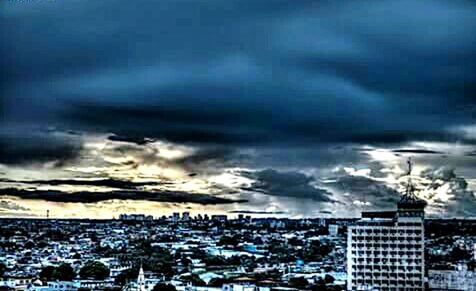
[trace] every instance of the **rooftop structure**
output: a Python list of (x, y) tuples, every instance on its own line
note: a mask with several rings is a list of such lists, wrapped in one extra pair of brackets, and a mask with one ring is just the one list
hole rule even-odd
[(425, 202), (417, 198), (411, 180), (412, 163), (409, 159), (408, 183), (406, 191), (397, 205), (397, 211), (373, 212), (364, 212), (361, 219), (349, 227), (347, 242), (347, 270), (348, 274), (347, 283), (347, 290), (413, 290), (424, 290), (424, 226), (423, 226)]

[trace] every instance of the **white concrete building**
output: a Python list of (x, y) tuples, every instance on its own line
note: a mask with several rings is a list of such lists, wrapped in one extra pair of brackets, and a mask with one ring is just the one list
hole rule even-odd
[(411, 181), (409, 181), (407, 191), (398, 204), (398, 210), (394, 212), (362, 212), (362, 218), (348, 229), (347, 250), (347, 290), (364, 290), (395, 291), (400, 290), (411, 291), (424, 290), (424, 209), (426, 202), (420, 200), (414, 195)]
[(333, 236), (337, 236), (339, 231), (339, 226), (335, 224), (329, 224), (328, 229), (329, 235)]
[(270, 291), (270, 288), (268, 287), (260, 287), (253, 285), (230, 284), (224, 284), (221, 290), (224, 291)]
[(12, 288), (16, 290), (27, 290), (28, 285), (34, 284), (33, 283), (33, 278), (27, 277), (16, 277), (12, 276), (14, 277), (0, 277), (0, 287), (4, 288), (4, 287), (8, 288)]
[(79, 287), (77, 283), (72, 281), (56, 281), (54, 282), (48, 282), (47, 285), (43, 286), (32, 286), (27, 290), (30, 291), (77, 291)]
[(82, 288), (92, 290), (102, 290), (106, 288), (112, 288), (114, 284), (114, 280), (75, 280), (73, 281), (49, 281), (46, 285), (42, 286), (38, 284), (31, 286), (27, 291), (76, 291)]
[(453, 290), (476, 291), (476, 275), (473, 271), (468, 271), (466, 265), (460, 265), (457, 270), (429, 270), (428, 273), (429, 290)]

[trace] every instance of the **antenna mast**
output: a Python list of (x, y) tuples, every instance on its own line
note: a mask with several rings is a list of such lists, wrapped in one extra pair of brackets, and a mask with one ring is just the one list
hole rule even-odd
[(414, 188), (415, 189), (412, 182), (411, 175), (413, 168), (413, 162), (410, 156), (407, 161), (408, 169), (407, 173), (408, 177), (406, 192), (404, 196), (405, 196), (408, 198), (416, 198), (416, 196), (414, 192)]

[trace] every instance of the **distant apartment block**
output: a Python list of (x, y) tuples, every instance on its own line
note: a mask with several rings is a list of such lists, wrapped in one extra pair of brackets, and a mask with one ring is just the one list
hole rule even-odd
[(120, 214), (119, 219), (123, 221), (152, 221), (153, 219), (153, 217), (149, 215), (150, 216), (147, 216), (143, 214)]

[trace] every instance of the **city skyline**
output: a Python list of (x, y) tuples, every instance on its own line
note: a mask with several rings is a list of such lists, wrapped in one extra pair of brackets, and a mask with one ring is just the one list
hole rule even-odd
[(362, 211), (391, 210), (404, 190), (406, 181), (406, 159), (411, 156), (416, 163), (412, 176), (417, 196), (427, 202), (426, 215), (431, 218), (476, 218), (476, 125), (475, 121), (476, 47), (476, 4), (469, 1), (320, 1), (139, 1), (40, 1), (3, 1), (0, 11), (0, 182), (0, 217), (44, 217), (47, 209), (54, 218), (112, 218), (124, 213), (141, 213), (158, 217), (180, 212), (236, 215), (242, 213), (258, 217), (358, 217)]

